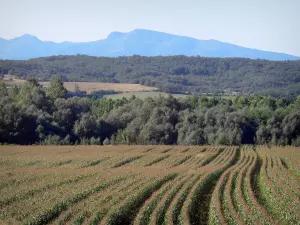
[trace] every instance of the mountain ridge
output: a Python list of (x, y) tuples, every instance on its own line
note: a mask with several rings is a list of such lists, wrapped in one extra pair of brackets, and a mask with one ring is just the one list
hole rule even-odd
[(208, 40), (200, 40), (196, 38), (143, 29), (136, 29), (129, 32), (120, 32), (116, 31), (112, 32), (104, 39), (87, 42), (70, 42), (66, 41), (62, 42), (43, 41), (33, 35), (27, 34), (9, 40), (0, 38), (0, 59), (25, 60), (33, 58), (56, 55), (70, 55), (83, 54), (93, 56), (101, 56), (112, 57), (137, 55), (146, 56), (165, 56), (180, 55), (191, 56), (214, 57), (222, 58), (233, 57), (238, 57), (254, 59), (280, 60), (299, 60), (300, 57), (282, 53), (254, 49), (245, 47), (212, 39)]

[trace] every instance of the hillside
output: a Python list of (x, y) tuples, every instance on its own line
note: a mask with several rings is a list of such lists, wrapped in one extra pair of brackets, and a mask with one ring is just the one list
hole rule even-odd
[(93, 56), (106, 56), (110, 57), (140, 55), (147, 56), (161, 56), (182, 55), (191, 56), (214, 57), (239, 57), (257, 59), (280, 60), (293, 60), (300, 59), (299, 57), (280, 53), (263, 51), (239, 46), (214, 40), (199, 40), (194, 38), (169, 34), (155, 31), (141, 29), (137, 29), (127, 33), (115, 32), (110, 33), (106, 39), (89, 42), (78, 43), (66, 42), (57, 43), (49, 41), (41, 41), (36, 37), (28, 34), (8, 40), (0, 39), (0, 59), (26, 59), (56, 55), (70, 55), (83, 54)]
[(38, 78), (42, 81), (48, 81), (56, 77), (60, 77), (64, 81), (86, 81), (116, 83), (125, 83), (138, 84), (160, 88), (163, 92), (182, 93), (188, 92), (193, 93), (233, 93), (238, 92), (244, 94), (258, 93), (263, 94), (294, 96), (300, 94), (300, 61), (278, 61), (254, 60), (239, 58), (215, 58), (193, 57), (180, 56), (158, 57), (144, 57), (140, 56), (109, 58), (107, 57), (95, 57), (80, 55), (75, 56), (53, 56), (21, 61), (5, 60), (0, 60), (0, 74), (11, 74), (23, 79), (26, 79), (33, 76)]

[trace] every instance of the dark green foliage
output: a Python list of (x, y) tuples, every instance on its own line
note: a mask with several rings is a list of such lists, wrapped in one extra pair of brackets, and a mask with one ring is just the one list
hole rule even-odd
[[(171, 95), (164, 97), (147, 98), (143, 100), (134, 97), (129, 99), (124, 98), (120, 100), (104, 99), (90, 99), (81, 97), (61, 98), (54, 99), (46, 95), (47, 89), (42, 88), (35, 79), (30, 79), (21, 88), (13, 87), (6, 87), (5, 83), (0, 83), (0, 139), (0, 143), (19, 144), (64, 145), (72, 144), (91, 145), (110, 144), (114, 145), (123, 144), (155, 144), (172, 145), (176, 144), (183, 145), (234, 145), (249, 144), (300, 145), (300, 96), (294, 100), (283, 98), (275, 98), (263, 96), (252, 95), (248, 97), (239, 97), (228, 99), (217, 97), (199, 97), (193, 96), (186, 99), (176, 99)], [(171, 149), (166, 149), (165, 153)]]
[(194, 57), (178, 56), (158, 57), (146, 57), (140, 56), (109, 58), (107, 57), (94, 57), (82, 55), (75, 56), (56, 56), (46, 57), (24, 61), (0, 60), (0, 70), (5, 74), (12, 74), (25, 79), (33, 76), (37, 77), (41, 80), (51, 80), (59, 76), (64, 81), (87, 81), (121, 83), (137, 83), (149, 86), (154, 86), (159, 88), (164, 91), (168, 92), (213, 93), (230, 93), (234, 92), (267, 94), (279, 96), (282, 95), (300, 95), (300, 61), (278, 61), (256, 60), (241, 58), (216, 58)]

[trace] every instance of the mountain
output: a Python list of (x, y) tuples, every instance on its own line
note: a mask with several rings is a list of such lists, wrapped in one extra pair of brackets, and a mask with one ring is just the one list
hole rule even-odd
[(138, 55), (147, 56), (164, 56), (179, 55), (192, 56), (215, 57), (238, 57), (254, 59), (283, 60), (295, 60), (300, 59), (300, 57), (290, 55), (281, 53), (271, 52), (247, 48), (214, 40), (200, 40), (193, 38), (169, 34), (155, 31), (141, 29), (137, 29), (127, 33), (115, 32), (110, 33), (106, 39), (96, 41), (79, 43), (65, 42), (58, 43), (47, 41), (40, 41), (37, 37), (26, 34), (22, 36), (10, 40), (0, 39), (0, 59), (27, 59), (45, 56), (60, 55), (70, 55), (83, 54), (93, 56), (106, 56), (110, 57)]

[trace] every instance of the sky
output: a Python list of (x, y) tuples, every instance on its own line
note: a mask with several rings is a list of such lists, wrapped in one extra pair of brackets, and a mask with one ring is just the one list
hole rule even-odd
[(93, 41), (106, 38), (111, 31), (129, 32), (137, 28), (153, 30), (205, 40), (212, 39), (256, 49), (279, 52), (300, 56), (300, 0), (0, 0), (0, 37), (9, 39), (26, 34), (31, 34), (42, 40), (58, 42), (66, 41), (79, 42)]

